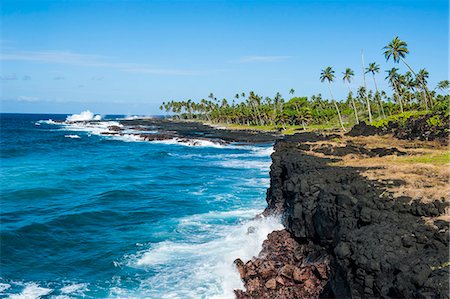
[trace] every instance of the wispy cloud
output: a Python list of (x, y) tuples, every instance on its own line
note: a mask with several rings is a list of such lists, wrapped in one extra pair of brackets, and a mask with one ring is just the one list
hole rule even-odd
[(251, 56), (244, 56), (239, 59), (238, 62), (242, 63), (261, 62), (277, 62), (286, 60), (292, 57), (290, 56), (264, 56), (255, 55)]
[(22, 80), (27, 81), (31, 80), (32, 79), (31, 76), (27, 75), (24, 75), (22, 78)]
[(177, 69), (169, 69), (156, 67), (146, 64), (117, 62), (113, 57), (96, 55), (82, 54), (65, 51), (45, 51), (41, 52), (25, 51), (17, 51), (19, 52), (0, 53), (0, 60), (7, 61), (26, 61), (38, 63), (61, 64), (80, 66), (85, 67), (108, 68), (113, 68), (120, 71), (129, 72), (150, 74), (163, 75), (197, 75), (205, 73), (200, 71)]
[(11, 81), (18, 80), (18, 78), (16, 74), (9, 74), (11, 75), (6, 75), (0, 76), (0, 80), (5, 81)]
[(65, 77), (63, 76), (56, 76), (52, 78), (54, 79), (52, 80), (57, 80), (57, 81), (61, 80), (65, 80)]
[(90, 80), (97, 81), (101, 81), (105, 78), (102, 76), (94, 76), (90, 78), (92, 79)]
[(18, 96), (16, 100), (20, 102), (34, 102), (39, 101), (39, 98), (38, 97), (28, 96)]

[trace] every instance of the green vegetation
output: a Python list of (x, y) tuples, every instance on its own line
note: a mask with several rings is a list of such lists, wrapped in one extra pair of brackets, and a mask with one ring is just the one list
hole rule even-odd
[[(393, 115), (392, 115), (386, 118), (380, 119), (371, 123), (371, 125), (375, 126), (376, 127), (387, 127), (389, 122), (393, 122), (402, 125), (411, 117), (416, 118), (420, 116), (426, 115), (428, 113), (425, 111), (407, 111), (399, 114)], [(438, 115), (437, 117), (440, 119)]]
[[(258, 95), (252, 91), (247, 94), (243, 92), (237, 94), (231, 101), (226, 99), (218, 100), (212, 92), (207, 98), (199, 101), (188, 100), (163, 102), (160, 108), (170, 114), (177, 119), (199, 120), (217, 124), (223, 124), (237, 128), (247, 128), (263, 130), (280, 130), (287, 134), (294, 133), (299, 130), (341, 127), (344, 132), (347, 127), (365, 120), (377, 126), (386, 126), (390, 120), (404, 122), (410, 117), (417, 117), (425, 114), (448, 113), (450, 96), (449, 97), (450, 84), (448, 80), (441, 81), (431, 92), (427, 86), (429, 74), (424, 68), (415, 72), (405, 59), (408, 52), (407, 43), (396, 37), (384, 48), (384, 56), (386, 60), (396, 63), (402, 62), (409, 70), (403, 74), (399, 73), (399, 69), (394, 67), (386, 71), (387, 75), (385, 79), (390, 85), (392, 94), (382, 90), (378, 90), (377, 77), (380, 71), (379, 65), (375, 62), (370, 63), (368, 67), (364, 67), (364, 55), (362, 55), (362, 67), (364, 79), (364, 86), (359, 86), (354, 94), (349, 86), (356, 72), (347, 67), (343, 73), (342, 81), (348, 86), (348, 94), (346, 98), (337, 100), (332, 95), (332, 84), (335, 80), (335, 72), (331, 66), (324, 68), (321, 73), (319, 79), (328, 85), (330, 99), (323, 98), (322, 94), (313, 95), (309, 98), (294, 96), (295, 90), (289, 89), (289, 99), (285, 99), (279, 91), (272, 97)], [(375, 91), (367, 90), (365, 74), (371, 74)], [(442, 125), (439, 117), (428, 119), (428, 125)]]
[(444, 153), (436, 154), (431, 154), (412, 156), (398, 158), (398, 162), (406, 163), (410, 164), (423, 163), (429, 164), (442, 165), (449, 164), (450, 162), (450, 153), (448, 152), (442, 152)]

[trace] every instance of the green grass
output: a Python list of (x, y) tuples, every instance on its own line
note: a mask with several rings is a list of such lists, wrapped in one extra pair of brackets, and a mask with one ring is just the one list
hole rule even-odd
[(229, 124), (219, 124), (219, 126), (223, 126), (230, 129), (243, 130), (248, 130), (267, 131), (276, 131), (277, 129), (277, 127), (272, 125), (263, 125), (265, 126), (257, 125), (249, 125)]
[(440, 165), (444, 165), (450, 163), (450, 153), (448, 152), (443, 152), (445, 153), (435, 154), (430, 154), (414, 156), (404, 157), (399, 158), (397, 161), (410, 164), (421, 163)]
[(376, 127), (387, 127), (388, 123), (391, 122), (396, 122), (402, 124), (406, 122), (408, 118), (412, 117), (416, 118), (427, 114), (429, 113), (425, 111), (406, 111), (406, 112), (389, 116), (387, 118), (374, 121), (370, 124)]
[[(252, 125), (246, 126), (248, 125), (228, 124), (218, 124), (218, 125), (226, 127), (230, 129), (241, 130), (245, 130), (268, 131), (277, 131), (283, 128), (281, 126), (269, 125), (263, 125), (265, 126), (257, 125)], [(287, 125), (285, 129), (281, 131), (282, 134), (287, 135), (291, 135), (303, 131), (303, 127), (300, 125)], [(306, 131), (319, 130), (327, 130), (336, 128), (335, 126), (327, 124), (321, 124), (319, 125), (310, 125), (306, 126)]]

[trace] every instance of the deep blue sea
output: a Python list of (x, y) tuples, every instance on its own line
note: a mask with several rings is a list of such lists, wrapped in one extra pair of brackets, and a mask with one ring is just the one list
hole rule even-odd
[(170, 140), (163, 142), (145, 142), (131, 138), (107, 136), (99, 134), (114, 118), (93, 125), (59, 124), (47, 120), (64, 120), (68, 115), (1, 114), (1, 178), (0, 225), (1, 231), (0, 250), (0, 297), (19, 298), (233, 298), (233, 289), (243, 286), (232, 263), (238, 257), (247, 260), (260, 251), (262, 242), (272, 230), (282, 228), (277, 218), (253, 219), (266, 206), (265, 193), (269, 183), (269, 174), (271, 145), (252, 146), (222, 145), (207, 143), (195, 146)]

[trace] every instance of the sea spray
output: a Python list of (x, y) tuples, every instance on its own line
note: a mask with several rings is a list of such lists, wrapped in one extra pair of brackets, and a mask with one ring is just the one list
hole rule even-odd
[[(266, 206), (265, 195), (269, 182), (268, 168), (272, 146), (225, 144), (196, 138), (173, 140), (166, 143), (144, 142), (133, 134), (129, 127), (114, 119), (67, 122), (66, 116), (52, 115), (24, 115), (19, 117), (7, 115), (2, 118), (2, 151), (3, 175), (0, 179), (2, 202), (2, 258), (1, 297), (15, 296), (19, 298), (31, 293), (33, 297), (137, 298), (144, 297), (165, 298), (232, 297), (234, 289), (242, 286), (232, 261), (237, 258), (248, 259), (258, 254), (262, 242), (270, 231), (281, 228), (277, 218), (255, 218)], [(121, 135), (110, 135), (115, 132), (110, 126), (119, 126)], [(159, 130), (152, 126), (140, 126), (140, 130)]]

